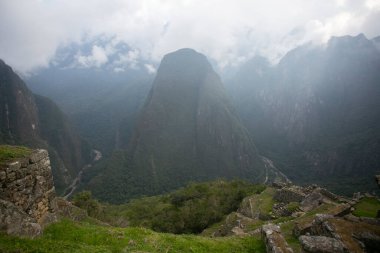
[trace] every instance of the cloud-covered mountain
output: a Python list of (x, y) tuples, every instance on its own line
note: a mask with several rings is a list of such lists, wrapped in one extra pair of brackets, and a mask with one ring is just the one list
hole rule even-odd
[(80, 169), (90, 160), (91, 152), (90, 148), (87, 143), (82, 140), (70, 124), (67, 118), (62, 112), (50, 99), (33, 94), (19, 77), (10, 67), (0, 60), (0, 144), (23, 145), (36, 148), (44, 148), (49, 150), (54, 178), (55, 184), (59, 193), (69, 185)]
[(365, 189), (377, 189), (371, 182), (371, 175), (379, 173), (380, 135), (379, 127), (380, 119), (380, 72), (380, 53), (376, 47), (376, 40), (368, 40), (363, 34), (356, 36), (332, 37), (326, 47), (317, 47), (310, 44), (292, 50), (275, 66), (269, 65), (264, 59), (256, 58), (249, 61), (243, 66), (228, 86), (243, 121), (254, 137), (260, 150), (279, 163), (289, 177), (300, 183), (316, 182), (335, 188), (341, 192), (350, 193), (355, 190)]
[[(58, 50), (53, 62), (49, 67), (41, 70), (26, 78), (26, 82), (33, 92), (50, 98), (59, 105), (62, 109), (71, 119), (80, 132), (82, 136), (107, 155), (115, 148), (119, 147), (119, 143), (129, 138), (130, 133), (127, 129), (132, 129), (134, 118), (148, 91), (156, 68), (140, 58), (138, 51), (132, 49), (124, 43), (116, 42), (108, 38), (99, 38), (82, 44), (71, 44)], [(119, 127), (122, 127), (124, 131), (119, 131)]]
[[(248, 132), (241, 123), (229, 101), (220, 78), (214, 71), (205, 56), (191, 49), (182, 49), (165, 56), (161, 63), (151, 89), (136, 123), (134, 131), (126, 153), (114, 154), (104, 171), (90, 182), (89, 187), (95, 194), (101, 198), (117, 201), (122, 201), (137, 195), (146, 194), (150, 195), (165, 192), (182, 186), (191, 181), (200, 181), (218, 178), (241, 178), (256, 182), (264, 182), (266, 178), (265, 165), (254, 144)], [(103, 183), (108, 187), (99, 187)]]

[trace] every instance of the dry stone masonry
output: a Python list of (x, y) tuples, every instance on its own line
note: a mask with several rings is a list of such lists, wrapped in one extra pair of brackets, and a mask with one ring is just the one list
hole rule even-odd
[(34, 151), (28, 158), (22, 158), (0, 167), (0, 229), (5, 231), (10, 234), (26, 236), (34, 236), (38, 235), (42, 232), (42, 228), (47, 219), (50, 221), (54, 220), (53, 216), (52, 201), (55, 196), (55, 191), (48, 153), (46, 150), (39, 149)]
[(293, 251), (288, 245), (282, 234), (279, 226), (272, 224), (262, 225), (262, 237), (265, 242), (266, 246), (266, 252), (269, 253), (293, 253)]

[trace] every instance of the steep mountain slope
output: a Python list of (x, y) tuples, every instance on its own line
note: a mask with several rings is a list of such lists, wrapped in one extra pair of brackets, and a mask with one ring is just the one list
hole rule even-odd
[(65, 172), (67, 179), (60, 179), (60, 173), (53, 172), (54, 176), (57, 177), (56, 184), (63, 181), (66, 183), (58, 185), (58, 190), (60, 185), (64, 186), (71, 182), (71, 178), (75, 177), (80, 169), (90, 160), (91, 149), (90, 145), (86, 142), (78, 135), (69, 122), (66, 116), (59, 108), (56, 104), (46, 97), (35, 95), (35, 99), (38, 109), (40, 125), (40, 134), (43, 139), (46, 140), (49, 146), (53, 157), (56, 156), (63, 161), (65, 168)]
[[(82, 45), (70, 44), (59, 49), (48, 67), (37, 71), (26, 78), (26, 83), (34, 93), (51, 98), (66, 113), (82, 137), (107, 157), (115, 148), (120, 148), (122, 143), (128, 142), (132, 131), (136, 116), (149, 91), (153, 77), (147, 70), (145, 64), (151, 65), (138, 58), (138, 52), (133, 50), (123, 43), (115, 44), (106, 39), (99, 38), (96, 40), (87, 42)], [(113, 49), (107, 53), (107, 60), (101, 64), (89, 61), (93, 52), (94, 48), (101, 50), (110, 49), (111, 44)], [(88, 59), (83, 61), (79, 59)]]
[(71, 182), (72, 178), (75, 177), (79, 169), (86, 164), (90, 157), (90, 148), (75, 132), (67, 121), (66, 117), (54, 103), (48, 99), (40, 96), (36, 96), (32, 94), (21, 79), (13, 71), (13, 70), (2, 61), (0, 61), (0, 87), (1, 91), (0, 96), (1, 130), (0, 143), (5, 144), (11, 144), (24, 145), (36, 148), (45, 148), (50, 151), (55, 183), (58, 191), (60, 191)]
[[(251, 71), (240, 71), (235, 81), (230, 83), (229, 88), (232, 93), (242, 118), (254, 137), (258, 136), (257, 145), (265, 154), (279, 163), (287, 175), (299, 183), (316, 182), (348, 194), (356, 190), (373, 190), (367, 187), (371, 176), (380, 169), (380, 132), (378, 125), (380, 121), (380, 72), (380, 55), (373, 42), (361, 35), (357, 36), (333, 37), (325, 48), (307, 45), (292, 50), (275, 66), (271, 67), (264, 64), (253, 64), (249, 61), (244, 68)], [(259, 69), (264, 71), (257, 75)]]
[[(223, 86), (218, 76), (212, 69), (205, 56), (190, 49), (182, 49), (165, 56), (162, 61), (152, 88), (134, 132), (130, 148), (134, 168), (141, 176), (153, 179), (153, 187), (160, 191), (167, 188), (180, 186), (189, 180), (202, 180), (217, 177), (243, 177), (252, 180), (259, 180), (263, 178), (263, 164), (249, 135), (236, 116), (225, 94)], [(167, 182), (164, 186), (163, 182)]]
[(29, 144), (42, 141), (39, 138), (39, 129), (38, 110), (34, 100), (33, 94), (28, 89), (20, 78), (14, 73), (10, 67), (5, 64), (1, 59), (0, 62), (0, 110), (1, 124), (0, 141), (3, 143), (16, 144), (14, 143), (25, 144)]
[[(140, 194), (151, 194), (163, 192), (182, 186), (190, 181), (206, 180), (219, 177), (232, 178), (236, 177), (258, 182), (265, 180), (265, 167), (261, 158), (258, 154), (251, 138), (247, 131), (241, 124), (227, 98), (222, 84), (218, 76), (213, 70), (205, 56), (190, 49), (181, 49), (164, 57), (162, 61), (150, 92), (137, 123), (126, 155), (122, 158), (118, 155), (110, 162), (103, 175), (108, 177), (107, 181), (117, 181), (122, 173), (129, 183), (128, 189), (124, 189), (127, 197), (134, 194), (140, 189)], [(123, 171), (115, 172), (112, 168), (117, 169), (118, 165), (126, 167)], [(93, 185), (91, 189), (95, 190), (95, 194), (100, 192)]]

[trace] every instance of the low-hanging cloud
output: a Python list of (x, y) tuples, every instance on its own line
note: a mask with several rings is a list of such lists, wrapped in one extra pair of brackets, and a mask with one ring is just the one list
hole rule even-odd
[[(74, 1), (54, 0), (0, 0), (0, 57), (20, 72), (27, 73), (37, 68), (48, 66), (56, 51), (60, 46), (73, 42), (80, 43), (83, 39), (101, 35), (115, 38), (114, 40), (127, 43), (142, 58), (147, 61), (158, 62), (164, 54), (182, 47), (191, 47), (205, 54), (218, 63), (220, 67), (237, 64), (256, 54), (261, 54), (275, 62), (290, 49), (307, 42), (324, 43), (332, 36), (351, 35), (362, 33), (371, 38), (380, 34), (380, 0), (334, 0), (328, 1), (312, 0), (308, 1), (300, 0), (281, 1), (277, 0), (231, 0), (227, 1), (211, 0), (206, 1), (198, 0), (78, 0)], [(78, 56), (83, 65), (100, 66), (107, 62), (108, 49), (95, 45), (91, 55)], [(138, 59), (132, 54), (124, 59), (133, 65)]]

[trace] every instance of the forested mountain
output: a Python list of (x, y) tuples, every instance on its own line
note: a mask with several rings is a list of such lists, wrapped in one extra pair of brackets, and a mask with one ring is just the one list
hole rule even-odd
[(379, 172), (380, 164), (380, 98), (380, 55), (375, 38), (371, 42), (363, 34), (356, 36), (332, 37), (324, 48), (310, 44), (299, 47), (291, 51), (275, 66), (270, 65), (265, 59), (257, 57), (247, 62), (227, 85), (230, 93), (243, 121), (255, 139), (259, 150), (275, 161), (290, 178), (301, 184), (318, 183), (343, 193), (351, 194), (354, 190), (375, 189), (370, 176)]
[(61, 110), (49, 99), (41, 96), (34, 95), (20, 78), (10, 67), (0, 60), (0, 118), (1, 116), (0, 127), (1, 131), (0, 138), (0, 144), (23, 145), (35, 148), (44, 148), (49, 150), (51, 158), (54, 178), (56, 187), (59, 192), (63, 190), (72, 180), (81, 168), (90, 160), (91, 150), (87, 143), (82, 140), (76, 133)]
[[(114, 155), (102, 173), (93, 179), (89, 184), (89, 188), (102, 198), (121, 201), (135, 195), (160, 193), (180, 187), (190, 181), (206, 180), (220, 177), (227, 178), (244, 178), (251, 181), (264, 182), (266, 177), (264, 163), (255, 146), (249, 134), (236, 115), (228, 99), (221, 81), (217, 74), (213, 70), (206, 57), (191, 49), (182, 49), (164, 56), (149, 94), (135, 126), (131, 141), (126, 152), (120, 152)], [(101, 188), (102, 183), (107, 185), (107, 189)]]
[(99, 38), (79, 45), (74, 43), (60, 48), (51, 63), (47, 68), (39, 70), (26, 78), (26, 83), (33, 92), (51, 98), (69, 117), (83, 138), (107, 156), (116, 148), (122, 148), (122, 143), (128, 142), (138, 112), (149, 90), (153, 77), (149, 72), (144, 62), (137, 58), (139, 53), (131, 49), (124, 43), (118, 43), (112, 47), (113, 54), (104, 57), (103, 61), (99, 62), (93, 56), (95, 52), (103, 52), (108, 45), (113, 43), (106, 39)]

